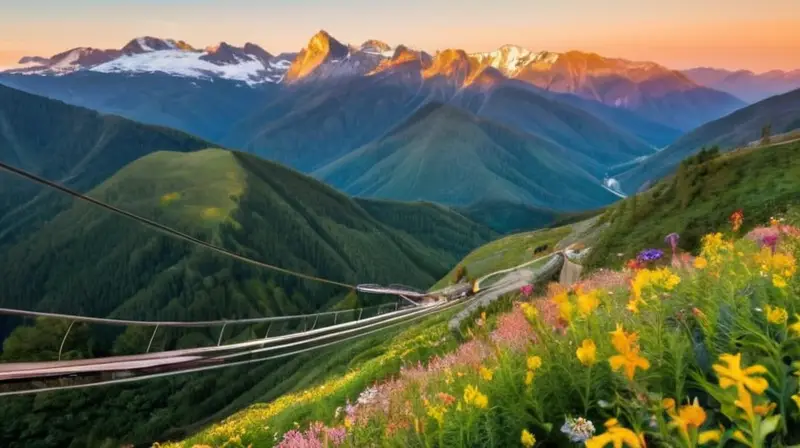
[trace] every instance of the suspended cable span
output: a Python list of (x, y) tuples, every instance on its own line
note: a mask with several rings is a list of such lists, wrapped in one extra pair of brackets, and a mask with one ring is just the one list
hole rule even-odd
[[(177, 371), (157, 373), (133, 377), (115, 379), (93, 383), (64, 386), (55, 386), (33, 389), (14, 391), (0, 392), (0, 396), (7, 396), (33, 394), (37, 393), (93, 387), (117, 384), (121, 384), (166, 377), (189, 373), (195, 373), (240, 365), (244, 365), (282, 358), (326, 347), (379, 332), (424, 318), (430, 314), (424, 314), (405, 321), (396, 323), (372, 330), (368, 332), (353, 335), (346, 338), (290, 352), (263, 358), (245, 360), (217, 365), (199, 367)], [(436, 313), (441, 312), (460, 303), (455, 302), (447, 306), (443, 307), (435, 311)]]
[(160, 352), (156, 356), (148, 354), (106, 358), (97, 358), (93, 360), (82, 360), (50, 362), (0, 363), (0, 382), (11, 379), (12, 380), (38, 375), (42, 376), (65, 375), (106, 371), (126, 371), (154, 367), (148, 363), (178, 363), (211, 359), (220, 360), (246, 355), (291, 348), (311, 343), (315, 343), (372, 328), (384, 326), (390, 323), (406, 320), (412, 317), (431, 313), (443, 305), (434, 307), (413, 309), (409, 312), (396, 312), (384, 319), (358, 322), (343, 328), (330, 328), (309, 332), (304, 332), (271, 339), (253, 340), (241, 343), (215, 347), (206, 347)]
[(248, 324), (283, 321), (347, 313), (357, 312), (376, 308), (380, 309), (394, 304), (388, 303), (382, 305), (370, 307), (332, 311), (309, 314), (240, 319), (236, 320), (190, 321), (145, 321), (90, 317), (64, 314), (41, 312), (4, 308), (0, 308), (0, 315), (11, 315), (23, 317), (33, 317), (54, 318), (81, 322), (123, 326), (148, 326), (177, 327), (209, 327), (238, 324)]
[(114, 213), (122, 215), (154, 228), (157, 230), (172, 236), (201, 246), (211, 250), (250, 264), (308, 280), (344, 287), (350, 289), (355, 289), (355, 286), (306, 274), (304, 274), (255, 260), (235, 253), (186, 234), (159, 223), (113, 206), (85, 195), (22, 169), (12, 166), (0, 161), (0, 168), (32, 181), (60, 191), (76, 198), (93, 204), (106, 209)]

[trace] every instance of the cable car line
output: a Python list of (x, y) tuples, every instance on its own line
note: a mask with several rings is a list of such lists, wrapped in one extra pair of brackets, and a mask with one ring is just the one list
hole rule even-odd
[(82, 201), (88, 202), (115, 213), (140, 222), (170, 236), (184, 240), (247, 263), (286, 274), (309, 280), (343, 287), (354, 290), (357, 286), (297, 272), (269, 264), (240, 255), (223, 248), (214, 245), (149, 219), (137, 215), (92, 198), (69, 188), (41, 177), (28, 171), (18, 168), (0, 161), (0, 168), (32, 181), (60, 191)]

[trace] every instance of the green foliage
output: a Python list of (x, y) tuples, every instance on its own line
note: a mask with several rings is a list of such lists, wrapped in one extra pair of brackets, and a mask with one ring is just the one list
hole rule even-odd
[(465, 206), (482, 201), (492, 202), (497, 201), (522, 202), (538, 207), (563, 210), (578, 210), (609, 204), (616, 197), (599, 187), (596, 180), (574, 161), (587, 156), (564, 157), (562, 149), (548, 140), (515, 130), (482, 118), (476, 118), (467, 112), (448, 105), (429, 104), (391, 132), (315, 171), (314, 175), (351, 195), (413, 201), (423, 199), (449, 205)]
[[(557, 243), (570, 234), (571, 230), (569, 226), (511, 235), (484, 245), (471, 252), (453, 268), (447, 276), (442, 278), (434, 285), (433, 290), (446, 286), (456, 275), (456, 271), (463, 268), (467, 270), (471, 278), (477, 279), (490, 273), (514, 267), (546, 255), (554, 250)], [(535, 248), (546, 246), (546, 249), (534, 255)]]
[[(25, 93), (0, 85), (0, 160), (41, 175), (52, 180), (61, 181), (81, 191), (89, 190), (129, 163), (150, 153), (161, 150), (192, 151), (214, 146), (209, 143), (178, 131), (132, 122), (116, 116), (102, 115), (96, 112)], [(69, 201), (62, 200), (58, 194), (2, 170), (0, 174), (0, 245), (16, 236), (30, 232), (51, 218), (55, 213), (69, 206)], [(38, 195), (40, 200), (28, 202)]]
[(496, 201), (488, 202), (484, 201), (469, 206), (460, 210), (462, 214), (477, 222), (483, 223), (502, 234), (510, 234), (534, 230), (549, 226), (561, 219), (565, 214), (550, 210), (537, 208), (521, 203), (516, 203), (504, 201)]
[[(352, 200), (320, 183), (284, 167), (248, 155), (218, 150), (206, 150), (186, 154), (161, 152), (137, 160), (91, 191), (89, 195), (241, 254), (301, 272), (354, 284), (363, 282), (402, 283), (419, 287), (428, 287), (472, 247), (486, 242), (493, 232), (445, 208), (410, 204), (386, 204)], [(3, 306), (104, 317), (179, 321), (241, 318), (306, 313), (324, 309), (376, 304), (385, 298), (357, 295), (343, 288), (308, 282), (252, 266), (162, 235), (135, 222), (84, 203), (75, 203), (29, 236), (0, 250), (0, 300)], [(144, 443), (189, 431), (211, 418), (223, 417), (259, 399), (268, 400), (327, 375), (314, 360), (337, 352), (331, 350), (245, 369), (235, 369), (131, 385), (4, 400), (0, 408), (0, 446), (88, 446), (108, 439), (121, 443)], [(123, 332), (99, 326), (85, 327), (75, 324), (66, 342), (63, 358), (144, 353), (153, 329), (129, 328)], [(66, 325), (37, 321), (35, 327), (19, 326), (5, 342), (3, 360), (55, 359)], [(219, 336), (219, 328), (206, 330), (159, 330), (153, 342), (153, 351), (212, 345)], [(267, 324), (227, 328), (223, 343), (264, 336)], [(273, 335), (289, 331), (303, 323), (271, 329)], [(70, 404), (57, 411), (55, 405), (39, 405), (40, 400)], [(298, 377), (296, 371), (315, 365), (312, 373)], [(23, 419), (11, 418), (12, 412), (25, 414)], [(9, 322), (6, 331), (21, 322)]]
[(738, 110), (717, 120), (711, 121), (687, 133), (666, 148), (648, 158), (632, 169), (615, 177), (627, 192), (632, 193), (649, 181), (657, 181), (673, 173), (683, 160), (706, 147), (719, 146), (722, 151), (729, 151), (738, 147), (744, 147), (763, 138), (764, 124), (769, 123), (771, 134), (773, 129), (789, 132), (800, 127), (800, 88), (784, 94), (774, 96)]
[(757, 224), (767, 221), (772, 214), (784, 212), (788, 206), (800, 202), (800, 160), (797, 156), (800, 142), (759, 149), (754, 149), (718, 156), (713, 149), (702, 152), (682, 164), (674, 176), (655, 185), (652, 189), (629, 198), (607, 209), (603, 219), (608, 225), (586, 261), (589, 267), (618, 266), (644, 248), (652, 247), (669, 250), (663, 238), (674, 231), (680, 234), (680, 248), (687, 251), (696, 251), (704, 234), (728, 228), (730, 215), (739, 208), (746, 211), (743, 229), (747, 230)]

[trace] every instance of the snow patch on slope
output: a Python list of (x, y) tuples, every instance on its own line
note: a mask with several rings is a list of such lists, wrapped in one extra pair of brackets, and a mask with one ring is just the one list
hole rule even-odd
[[(269, 73), (262, 63), (256, 60), (242, 61), (238, 64), (218, 65), (199, 59), (204, 53), (179, 50), (163, 50), (139, 54), (124, 56), (112, 61), (93, 67), (90, 71), (105, 73), (153, 73), (158, 72), (177, 76), (199, 78), (208, 78), (217, 77), (232, 80), (245, 82), (250, 85), (258, 84), (262, 82), (278, 83), (284, 73)], [(290, 62), (280, 60), (277, 64), (270, 63), (271, 68), (280, 70), (288, 67)]]

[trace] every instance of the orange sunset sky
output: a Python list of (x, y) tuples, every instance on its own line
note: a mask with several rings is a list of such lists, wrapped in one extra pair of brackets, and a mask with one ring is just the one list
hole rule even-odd
[(273, 53), (299, 50), (313, 33), (322, 28), (344, 42), (357, 44), (374, 37), (393, 45), (401, 43), (432, 52), (444, 48), (462, 48), (469, 52), (488, 51), (504, 44), (517, 44), (533, 50), (563, 51), (574, 49), (637, 60), (652, 60), (677, 69), (704, 66), (758, 71), (800, 69), (800, 0), (483, 0), (384, 0), (293, 0), (250, 1), (240, 0), (13, 0), (13, 5), (3, 5), (0, 17), (0, 66), (11, 65), (23, 55), (47, 56), (77, 46), (119, 48), (133, 37), (147, 35), (185, 40), (198, 48), (224, 40), (235, 45), (254, 41)]

